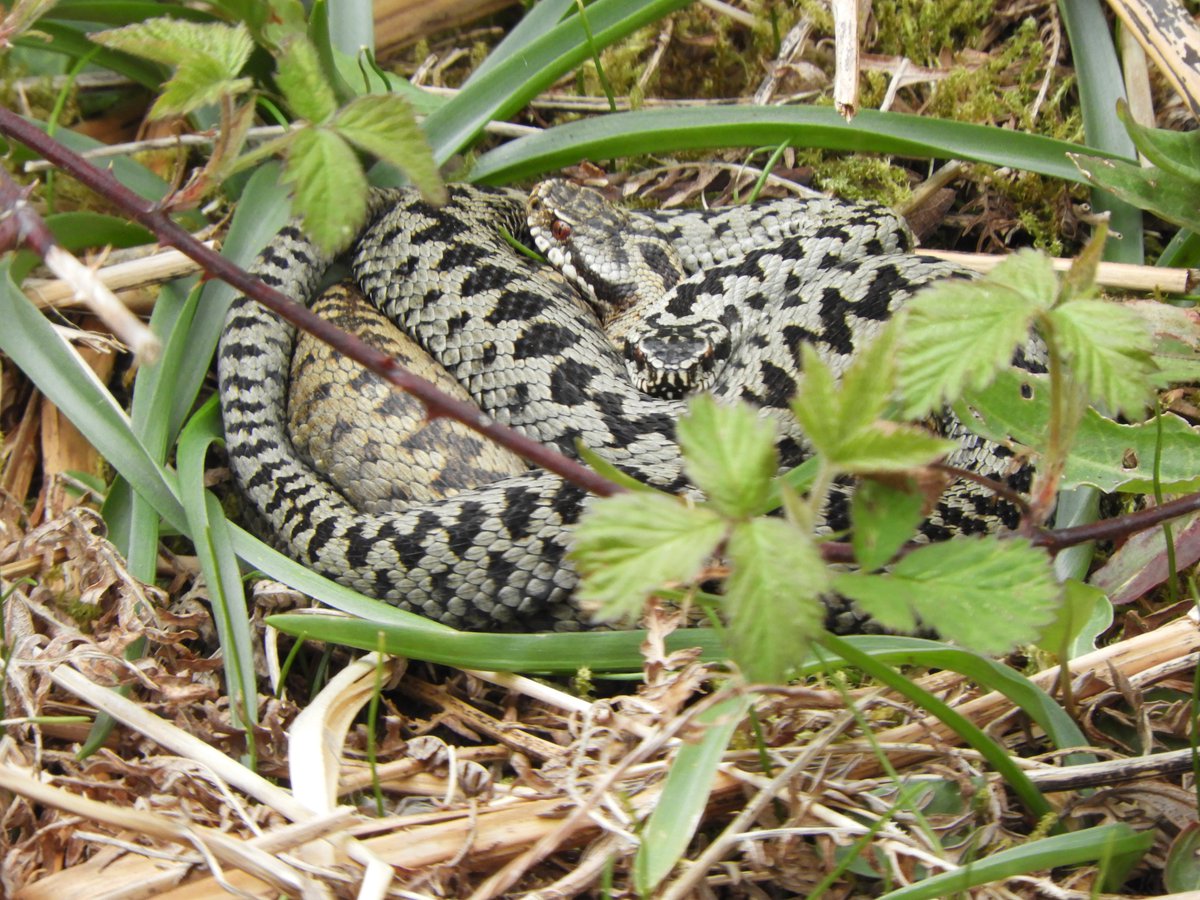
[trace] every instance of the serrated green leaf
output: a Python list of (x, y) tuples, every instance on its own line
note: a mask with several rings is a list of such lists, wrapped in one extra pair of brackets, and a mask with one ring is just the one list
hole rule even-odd
[[(1154, 490), (1153, 461), (1158, 436), (1155, 421), (1130, 425), (1120, 424), (1088, 408), (1076, 431), (1063, 479), (1063, 487), (1090, 485), (1106, 492), (1148, 493)], [(962, 414), (959, 419), (979, 433), (990, 437), (1009, 435), (1016, 441), (1036, 450), (1043, 446), (1049, 417), (1048, 378), (1025, 372), (1008, 371), (999, 376), (993, 385), (968, 397), (966, 406), (975, 412)], [(1200, 434), (1176, 415), (1162, 415), (1163, 449), (1159, 481), (1164, 492), (1200, 491)]]
[(1054, 618), (1061, 594), (1048, 556), (1025, 540), (988, 536), (958, 539), (919, 548), (901, 559), (888, 575), (842, 574), (834, 576), (834, 589), (851, 598), (886, 627), (910, 631), (916, 617), (948, 639), (984, 654), (999, 655), (1035, 639), (1040, 629)]
[(774, 422), (761, 417), (747, 404), (720, 404), (709, 394), (700, 394), (690, 401), (688, 411), (677, 426), (677, 435), (684, 457), (685, 470), (690, 480), (706, 494), (715, 508), (727, 516), (737, 518), (752, 514), (765, 502), (778, 467)]
[(600, 617), (607, 619), (637, 616), (650, 592), (668, 583), (689, 581), (697, 575), (726, 532), (726, 523), (715, 511), (702, 507), (690, 507), (669, 496), (655, 493), (627, 493), (597, 501), (584, 515), (576, 530), (574, 546), (569, 555), (576, 563), (581, 579), (578, 595), (582, 600), (600, 604)]
[(851, 501), (852, 543), (856, 560), (861, 569), (868, 572), (883, 567), (906, 542), (912, 539), (921, 520), (925, 498), (915, 483), (910, 483), (907, 489), (873, 479), (865, 479), (856, 487)]
[(1057, 280), (1048, 257), (1032, 251), (1021, 251), (1006, 259), (990, 273), (977, 281), (950, 280), (939, 282), (917, 294), (909, 303), (903, 315), (898, 351), (899, 383), (904, 400), (904, 417), (919, 418), (961, 397), (965, 391), (984, 387), (1004, 368), (1010, 364), (1016, 347), (1027, 340), (1030, 322), (1036, 313), (1050, 307), (1057, 295)]
[(1153, 343), (1151, 332), (1145, 320), (1132, 310), (1122, 305), (1098, 300), (1080, 299), (1061, 304), (1048, 314), (1053, 330), (1053, 339), (1066, 355), (1075, 381), (1085, 388), (1091, 402), (1101, 402), (1111, 410), (1131, 415), (1143, 412), (1151, 400), (1153, 388), (1150, 376), (1158, 370), (1150, 354)]
[(236, 77), (248, 59), (254, 45), (244, 25), (231, 26), (218, 23), (202, 23), (170, 18), (154, 18), (141, 23), (92, 34), (91, 40), (175, 68), (175, 75), (167, 82), (151, 113), (152, 117), (185, 114), (218, 101), (223, 96), (243, 93), (253, 87), (250, 79)]
[(916, 468), (933, 462), (958, 448), (955, 442), (938, 438), (918, 426), (890, 425), (885, 423), (859, 433), (840, 450), (836, 463), (841, 470), (854, 474), (893, 472)]
[(192, 58), (207, 58), (221, 64), (224, 78), (231, 78), (241, 70), (254, 46), (247, 28), (241, 25), (232, 26), (218, 23), (200, 23), (164, 17), (149, 19), (141, 23), (91, 34), (90, 38), (98, 43), (170, 66), (176, 66)]
[(803, 659), (809, 641), (821, 632), (826, 610), (819, 597), (829, 586), (829, 573), (811, 537), (782, 519), (757, 518), (735, 524), (726, 546), (732, 572), (725, 585), (725, 603), (731, 655), (750, 681), (779, 682)]
[(831, 369), (809, 344), (801, 347), (803, 374), (791, 407), (798, 422), (815, 450), (839, 471), (855, 474), (909, 469), (926, 464), (951, 451), (955, 445), (935, 437), (916, 427), (876, 421), (886, 405), (891, 366), (883, 363), (882, 356), (890, 356), (892, 340), (886, 340), (879, 344), (883, 352), (878, 357), (873, 353), (870, 364), (885, 372), (883, 378), (878, 378), (866, 367), (856, 363), (846, 374), (854, 378), (837, 388)]
[(236, 96), (249, 90), (253, 83), (250, 78), (227, 79), (221, 77), (222, 69), (220, 63), (211, 59), (200, 58), (180, 64), (174, 76), (165, 84), (162, 92), (151, 108), (150, 118), (157, 119), (186, 114), (206, 106), (218, 103), (224, 96)]
[(1166, 220), (1194, 231), (1200, 230), (1200, 213), (1196, 204), (1197, 182), (1156, 167), (1145, 168), (1136, 164), (1113, 159), (1104, 159), (1072, 153), (1069, 157), (1088, 181), (1110, 192), (1119, 198), (1141, 209), (1149, 211)]
[(843, 438), (840, 428), (841, 405), (837, 395), (837, 386), (832, 370), (811, 345), (806, 343), (801, 346), (802, 373), (791, 407), (804, 433), (817, 452), (828, 458), (836, 456)]
[(1109, 232), (1107, 220), (1102, 219), (1097, 225), (1081, 252), (1073, 259), (1068, 271), (1062, 278), (1059, 294), (1060, 302), (1073, 299), (1090, 298), (1095, 296), (1095, 284), (1099, 263), (1103, 260)]
[(303, 219), (305, 233), (324, 249), (340, 249), (351, 241), (365, 218), (367, 185), (365, 176), (354, 152), (340, 136), (324, 128), (308, 127), (294, 133), (288, 145), (283, 181), (294, 186), (295, 194), (293, 208)]
[(841, 418), (843, 431), (849, 434), (871, 426), (875, 421), (884, 417), (884, 412), (895, 386), (896, 350), (899, 334), (897, 323), (893, 321), (855, 357), (842, 375), (841, 386), (843, 408)]
[(289, 105), (296, 116), (315, 124), (323, 123), (333, 114), (337, 107), (336, 99), (321, 68), (317, 51), (305, 35), (291, 35), (282, 45), (277, 63), (276, 81)]
[(333, 127), (347, 140), (364, 150), (400, 169), (420, 191), (425, 201), (436, 204), (445, 202), (446, 192), (423, 130), (419, 127), (409, 103), (398, 94), (361, 96), (350, 103), (335, 116)]

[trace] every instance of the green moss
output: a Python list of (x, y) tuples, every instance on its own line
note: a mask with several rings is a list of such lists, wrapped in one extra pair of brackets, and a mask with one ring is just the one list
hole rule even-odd
[(812, 165), (814, 172), (814, 186), (849, 200), (871, 199), (889, 206), (899, 205), (911, 196), (909, 177), (906, 170), (884, 158), (869, 155), (837, 156), (827, 155), (821, 151), (810, 151), (798, 155), (798, 161), (802, 164)]
[(952, 51), (976, 44), (982, 28), (993, 16), (994, 0), (875, 0), (872, 7), (877, 26), (877, 51), (888, 55), (902, 55), (922, 65), (934, 65), (943, 51)]

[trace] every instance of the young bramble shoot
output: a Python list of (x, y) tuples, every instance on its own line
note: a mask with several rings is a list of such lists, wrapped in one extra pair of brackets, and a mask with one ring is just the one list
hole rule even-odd
[(163, 86), (163, 90), (150, 111), (151, 119), (188, 114), (205, 106), (219, 103), (225, 98), (248, 93), (253, 87), (252, 79), (237, 77), (254, 49), (251, 35), (244, 25), (231, 26), (217, 23), (201, 23), (169, 18), (153, 18), (141, 23), (92, 34), (91, 39), (110, 48), (121, 50), (174, 68), (174, 74)]

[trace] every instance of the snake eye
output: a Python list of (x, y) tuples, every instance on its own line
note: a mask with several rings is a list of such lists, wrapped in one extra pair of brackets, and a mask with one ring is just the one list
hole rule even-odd
[(570, 236), (572, 232), (571, 226), (566, 222), (560, 219), (555, 219), (551, 224), (550, 231), (553, 237), (560, 242), (566, 241)]

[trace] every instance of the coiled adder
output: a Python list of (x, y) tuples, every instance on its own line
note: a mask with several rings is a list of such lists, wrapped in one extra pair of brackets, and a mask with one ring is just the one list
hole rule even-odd
[[(420, 345), (490, 416), (570, 455), (579, 440), (634, 477), (671, 491), (686, 488), (673, 432), (683, 401), (644, 394), (630, 378), (627, 360), (644, 387), (675, 395), (682, 389), (673, 367), (679, 362), (718, 398), (750, 400), (780, 422), (779, 456), (788, 467), (804, 460), (803, 441), (785, 408), (795, 389), (800, 342), (810, 342), (840, 372), (904, 300), (933, 280), (963, 274), (953, 266), (909, 253), (908, 231), (894, 214), (882, 207), (823, 199), (775, 201), (709, 212), (631, 212), (617, 209), (586, 189), (549, 181), (527, 199), (512, 192), (451, 185), (449, 204), (433, 209), (407, 190), (372, 194), (370, 223), (349, 254), (354, 279), (367, 299)], [(220, 393), (230, 465), (265, 537), (297, 561), (358, 591), (455, 627), (517, 631), (584, 628), (587, 621), (572, 595), (577, 576), (564, 558), (572, 527), (588, 501), (581, 490), (546, 472), (524, 472), (433, 500), (400, 486), (396, 502), (364, 503), (351, 485), (380, 477), (372, 465), (394, 439), (368, 420), (338, 478), (318, 471), (313, 461), (338, 451), (313, 448), (288, 425), (289, 372), (297, 337), (292, 327), (244, 297), (230, 308), (219, 352)], [(308, 304), (332, 261), (290, 225), (263, 252), (254, 269), (267, 283)], [(995, 528), (1005, 509), (975, 492), (948, 493), (924, 529), (931, 538)], [(1002, 477), (1011, 474), (1008, 454), (949, 421), (946, 433), (961, 444), (951, 463)], [(502, 228), (529, 244), (535, 238), (563, 274), (519, 255), (502, 236)], [(831, 527), (844, 527), (844, 508), (829, 513)], [(346, 383), (369, 385), (372, 377), (362, 373)], [(598, 315), (612, 322), (611, 336), (602, 329)]]

